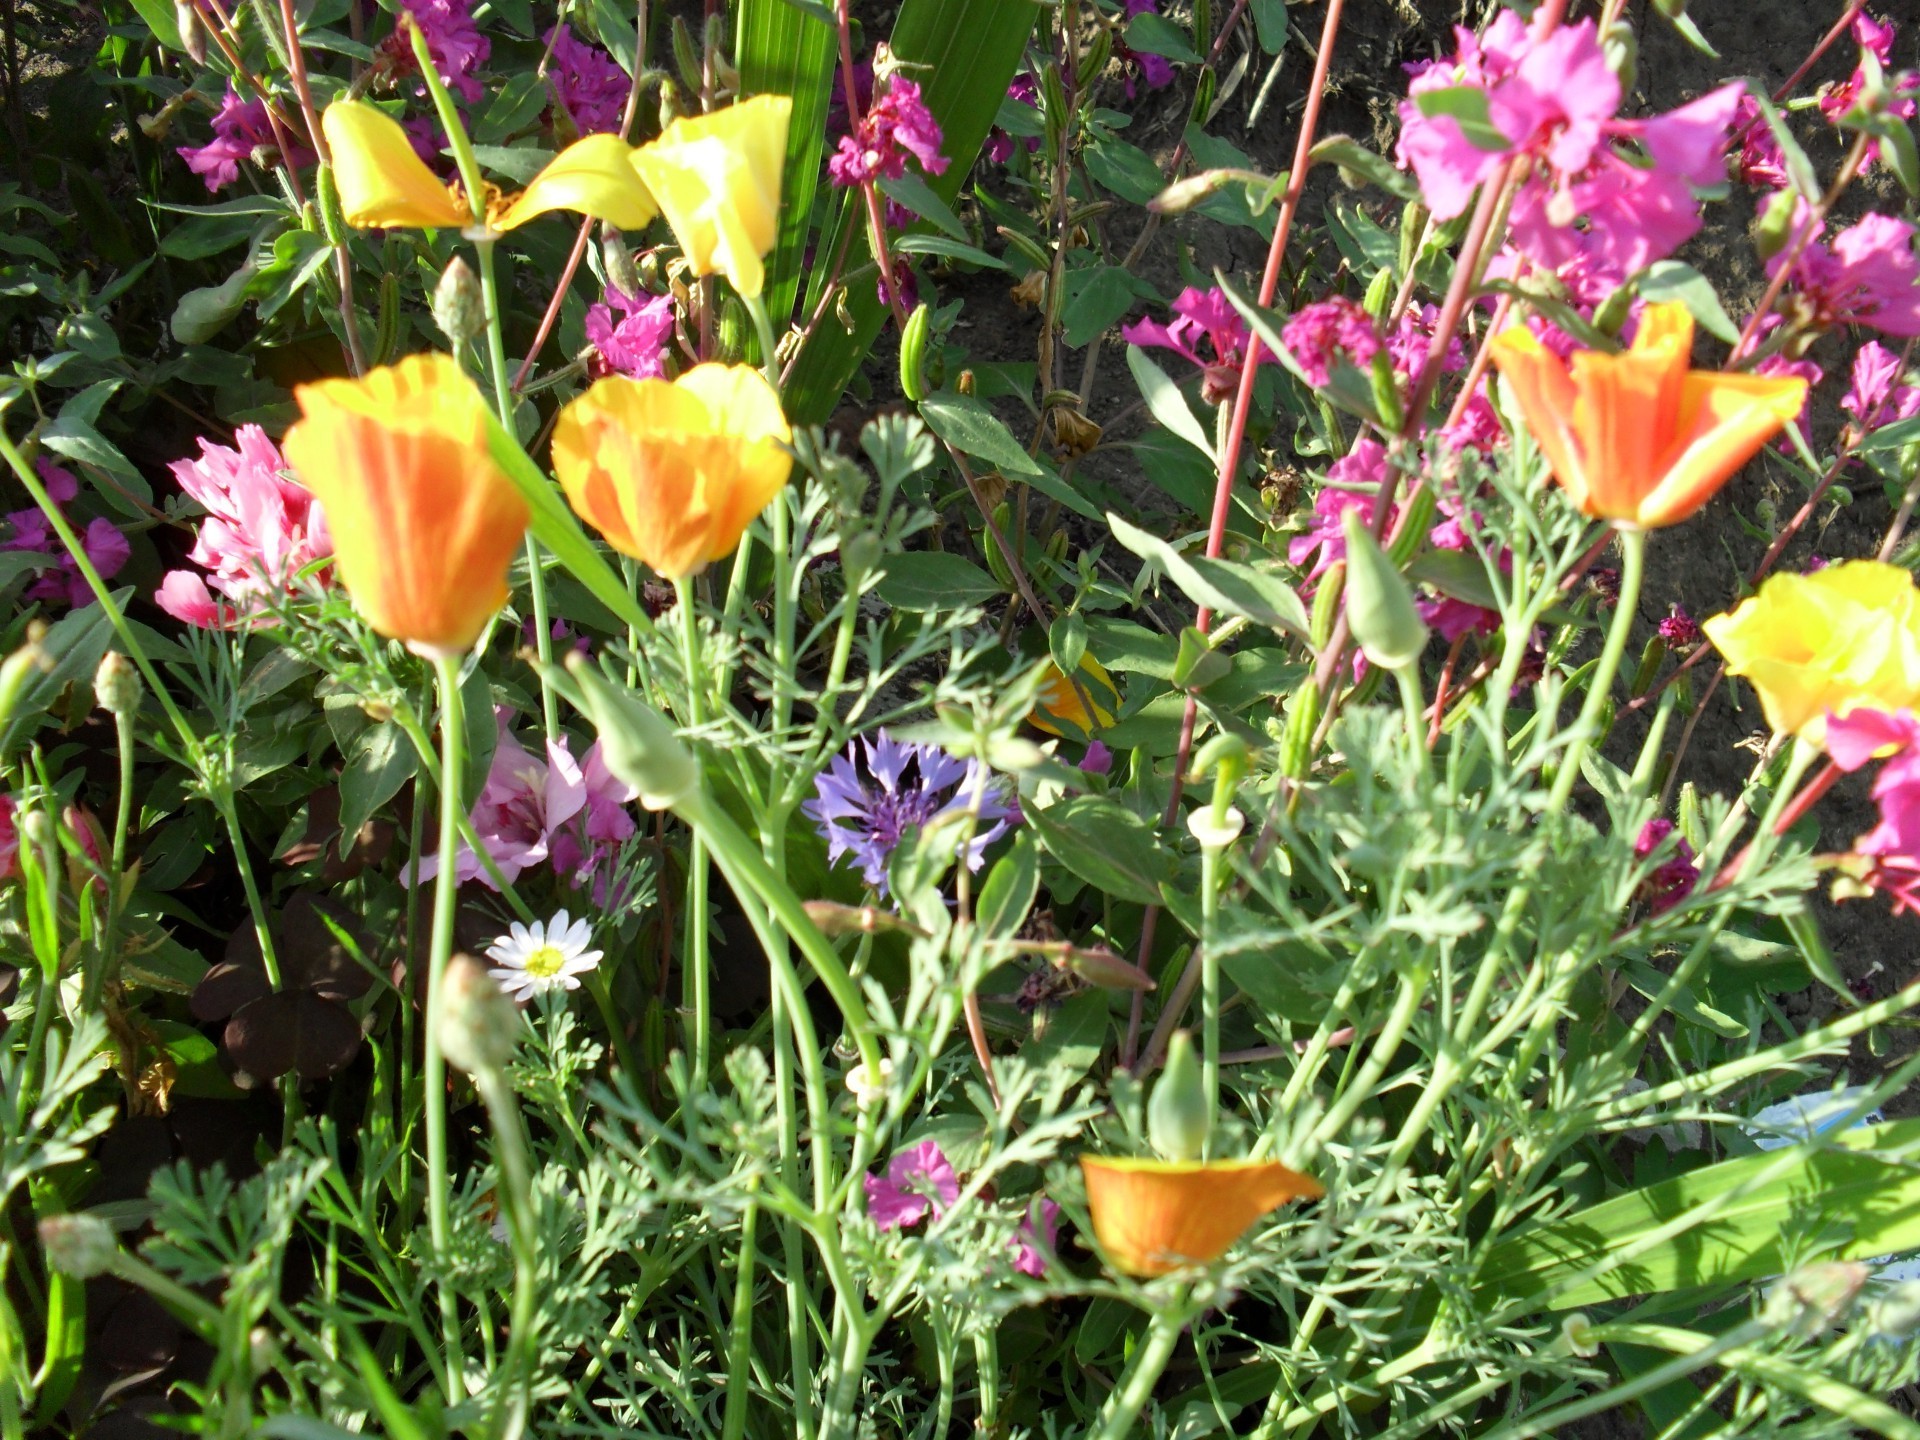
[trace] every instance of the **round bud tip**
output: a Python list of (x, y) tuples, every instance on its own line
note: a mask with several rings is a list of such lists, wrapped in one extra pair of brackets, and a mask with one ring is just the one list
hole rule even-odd
[(513, 1055), (522, 1027), (517, 1008), (501, 987), (473, 957), (459, 953), (450, 959), (441, 990), (443, 1002), (439, 1035), (446, 1058), (461, 1069), (474, 1074), (501, 1069)]
[(49, 1266), (56, 1271), (84, 1280), (106, 1273), (111, 1268), (119, 1248), (110, 1226), (98, 1217), (87, 1214), (61, 1214), (44, 1217), (38, 1227), (41, 1244)]

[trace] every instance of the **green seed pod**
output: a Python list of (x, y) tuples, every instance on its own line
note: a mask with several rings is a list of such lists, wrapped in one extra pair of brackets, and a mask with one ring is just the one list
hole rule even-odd
[(1396, 273), (1404, 274), (1412, 268), (1417, 258), (1421, 240), (1424, 233), (1428, 213), (1418, 202), (1410, 201), (1403, 208), (1399, 231), (1399, 246)]
[(1363, 522), (1357, 509), (1348, 509), (1344, 518), (1348, 555), (1347, 612), (1352, 633), (1370, 663), (1390, 672), (1414, 663), (1425, 648), (1430, 633), (1416, 610), (1410, 587)]
[(1761, 212), (1751, 234), (1759, 257), (1763, 262), (1772, 258), (1785, 248), (1792, 236), (1797, 195), (1790, 187), (1774, 193)]
[(1315, 653), (1323, 652), (1330, 642), (1340, 609), (1346, 574), (1346, 564), (1343, 560), (1334, 562), (1322, 575), (1316, 589), (1310, 619), (1309, 638)]
[(675, 15), (670, 26), (670, 42), (675, 65), (681, 82), (689, 92), (700, 92), (703, 81), (703, 67), (685, 18)]
[(1395, 289), (1394, 273), (1390, 270), (1382, 269), (1376, 272), (1368, 287), (1363, 304), (1365, 310), (1375, 321), (1383, 321), (1391, 306)]
[(566, 665), (582, 692), (582, 707), (597, 729), (608, 771), (639, 791), (639, 802), (650, 811), (667, 809), (694, 793), (701, 783), (698, 759), (665, 718), (629, 691), (618, 689), (581, 655), (570, 655)]
[(1374, 406), (1383, 428), (1396, 433), (1402, 429), (1405, 419), (1405, 408), (1399, 390), (1399, 385), (1388, 350), (1382, 349), (1374, 355), (1368, 373)]
[(1310, 771), (1314, 753), (1314, 739), (1322, 713), (1321, 691), (1308, 677), (1294, 693), (1288, 706), (1286, 727), (1281, 746), (1279, 762), (1281, 773), (1291, 780), (1302, 781)]
[(931, 311), (929, 305), (922, 301), (910, 315), (902, 332), (899, 357), (899, 378), (902, 392), (908, 400), (916, 404), (924, 400), (928, 392), (925, 373), (925, 353), (931, 325)]
[(744, 306), (736, 297), (729, 295), (721, 307), (716, 334), (716, 345), (719, 358), (731, 362), (739, 361), (747, 352), (751, 334), (751, 323)]
[(1102, 26), (1096, 32), (1091, 43), (1082, 55), (1077, 70), (1077, 84), (1080, 91), (1085, 92), (1105, 70), (1111, 59), (1113, 44), (1111, 31)]
[(394, 357), (398, 345), (401, 316), (398, 275), (386, 271), (381, 276), (373, 346), (369, 350), (370, 362), (377, 365), (385, 363)]
[(630, 251), (619, 232), (609, 225), (603, 225), (601, 250), (603, 262), (609, 283), (614, 287), (630, 297), (638, 297), (643, 293), (643, 287)]
[(1206, 1091), (1203, 1072), (1188, 1032), (1182, 1029), (1172, 1035), (1164, 1067), (1149, 1099), (1147, 1116), (1149, 1140), (1165, 1159), (1176, 1161), (1195, 1161), (1204, 1155), (1212, 1124), (1212, 1101)]
[(1609, 336), (1617, 336), (1629, 315), (1636, 296), (1632, 285), (1619, 286), (1609, 294), (1594, 312), (1593, 323), (1596, 329)]
[(321, 222), (330, 245), (339, 246), (345, 244), (346, 230), (336, 182), (330, 165), (323, 165), (318, 168), (316, 186), (319, 204)]
[(1630, 686), (1630, 695), (1635, 698), (1645, 695), (1652, 685), (1668, 653), (1666, 642), (1657, 634), (1649, 638)]
[[(991, 529), (983, 526), (980, 539), (990, 572), (1004, 586), (1011, 590), (1014, 584), (1012, 570)], [(994, 521), (1001, 534), (1005, 534), (1011, 515), (1008, 505), (1002, 501), (993, 512)]]
[(1398, 532), (1388, 553), (1396, 568), (1404, 568), (1412, 559), (1427, 538), (1437, 507), (1437, 498), (1433, 485), (1421, 485), (1410, 492), (1405, 508), (1403, 521), (1398, 525)]
[(1190, 112), (1190, 125), (1203, 126), (1211, 115), (1213, 102), (1217, 89), (1217, 76), (1212, 69), (1202, 69), (1196, 82), (1194, 100)]

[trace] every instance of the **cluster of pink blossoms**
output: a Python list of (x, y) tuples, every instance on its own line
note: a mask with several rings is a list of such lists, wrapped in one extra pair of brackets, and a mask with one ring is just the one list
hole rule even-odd
[[(1862, 52), (1862, 60), (1844, 83), (1828, 87), (1818, 98), (1818, 109), (1829, 122), (1837, 125), (1857, 107), (1870, 86), (1865, 61), (1870, 54), (1883, 80), (1882, 113), (1904, 122), (1914, 117), (1920, 92), (1920, 71), (1893, 72), (1892, 65), (1896, 26), (1878, 20), (1863, 10), (1852, 20), (1852, 35)], [(1789, 183), (1783, 152), (1756, 101), (1750, 96), (1743, 96), (1737, 119), (1741, 141), (1737, 170), (1744, 183), (1768, 189), (1782, 189)], [(1880, 141), (1869, 142), (1862, 156), (1863, 167), (1880, 159)]]
[(1841, 400), (1842, 408), (1864, 432), (1920, 415), (1920, 386), (1905, 381), (1899, 355), (1876, 341), (1867, 341), (1855, 352), (1851, 373), (1851, 384)]
[(1865, 882), (1893, 899), (1895, 915), (1911, 910), (1920, 913), (1920, 722), (1910, 710), (1896, 714), (1859, 708), (1844, 717), (1828, 717), (1825, 746), (1830, 757), (1843, 771), (1856, 772), (1877, 757), (1884, 757), (1871, 791), (1880, 807), (1880, 824), (1856, 841), (1853, 852), (1870, 862)]
[[(590, 889), (597, 904), (604, 907), (619, 900), (608, 893), (619, 849), (638, 829), (628, 806), (638, 793), (615, 778), (606, 767), (597, 740), (577, 762), (565, 737), (547, 743), (545, 763), (531, 755), (508, 730), (510, 711), (496, 711), (500, 732), (486, 782), (469, 815), (475, 834), (504, 879), (512, 884), (525, 871), (547, 865), (570, 885)], [(455, 876), (462, 882), (474, 880), (494, 889), (494, 880), (474, 850), (463, 843), (455, 856)], [(423, 883), (438, 874), (441, 860), (438, 854), (422, 857), (416, 879)]]
[[(1168, 349), (1188, 360), (1202, 371), (1202, 395), (1207, 404), (1222, 404), (1235, 393), (1248, 351), (1249, 330), (1220, 288), (1199, 289), (1188, 287), (1170, 304), (1174, 319), (1168, 324), (1145, 318), (1122, 328), (1121, 337), (1127, 344)], [(1273, 363), (1273, 356), (1262, 354), (1262, 363)]]
[(548, 35), (551, 49), (547, 80), (559, 104), (579, 135), (619, 132), (631, 83), (627, 75), (607, 51), (575, 37), (564, 22)]
[(585, 333), (596, 354), (589, 361), (590, 375), (596, 379), (613, 373), (636, 379), (664, 378), (667, 349), (675, 328), (675, 310), (671, 296), (630, 296), (611, 284), (604, 293), (604, 300), (589, 307), (585, 319)]
[(188, 558), (201, 569), (168, 571), (155, 597), (162, 610), (199, 628), (226, 628), (249, 620), (267, 608), (267, 598), (285, 595), (302, 569), (332, 554), (322, 508), (307, 489), (289, 477), (285, 461), (275, 443), (257, 425), (242, 425), (235, 433), (235, 448), (200, 440), (200, 457), (173, 462), (170, 468), (182, 489), (207, 512)]
[[(212, 120), (214, 138), (203, 147), (178, 146), (178, 152), (193, 172), (202, 177), (209, 192), (217, 192), (238, 180), (240, 163), (264, 152), (278, 155), (278, 141), (269, 121), (265, 104), (259, 98), (245, 100), (228, 84), (221, 107)], [(293, 141), (293, 152), (284, 158), (295, 167), (314, 163), (314, 153)]]
[[(94, 602), (93, 592), (44, 513), (38, 507), (5, 514), (8, 536), (0, 542), (0, 551), (31, 552), (50, 557), (25, 593), (25, 599), (82, 608)], [(132, 554), (126, 537), (110, 519), (95, 518), (80, 535), (83, 550), (101, 579), (111, 579), (123, 568)], [(50, 497), (61, 510), (78, 495), (78, 482), (72, 473), (41, 456), (36, 461), (36, 469)]]
[[(910, 1228), (930, 1216), (937, 1221), (959, 1199), (960, 1183), (954, 1168), (937, 1143), (927, 1141), (892, 1156), (884, 1175), (870, 1173), (863, 1178), (869, 1217), (881, 1231)], [(1042, 1197), (1023, 1220), (1014, 1243), (1013, 1269), (1037, 1279), (1045, 1274), (1046, 1258), (1041, 1246), (1050, 1252), (1057, 1244), (1059, 1205)]]
[(916, 158), (927, 175), (942, 175), (951, 161), (941, 153), (943, 133), (922, 99), (919, 83), (895, 73), (850, 133), (842, 135), (827, 167), (833, 183), (850, 188), (885, 179), (899, 179), (905, 174), (908, 157)]
[[(422, 34), (436, 70), (447, 87), (471, 105), (479, 102), (484, 92), (476, 72), (490, 56), (490, 41), (482, 34), (475, 21), (473, 0), (404, 0), (402, 5)], [(397, 27), (380, 47), (394, 71), (403, 75), (415, 69), (411, 40)]]

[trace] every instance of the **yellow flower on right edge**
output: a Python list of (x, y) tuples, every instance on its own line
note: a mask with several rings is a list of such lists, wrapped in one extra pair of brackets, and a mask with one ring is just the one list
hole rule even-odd
[(778, 239), (784, 158), (792, 104), (789, 96), (766, 93), (707, 114), (675, 119), (656, 140), (633, 152), (632, 164), (659, 206), (695, 277), (722, 273), (743, 298), (758, 297), (765, 283), (764, 259)]
[(1860, 707), (1892, 712), (1920, 705), (1920, 594), (1906, 569), (1878, 561), (1856, 560), (1833, 565), (1811, 574), (1775, 574), (1732, 611), (1706, 620), (1701, 627), (1726, 660), (1729, 673), (1746, 679), (1757, 693), (1771, 728), (1822, 743), (1828, 714), (1843, 716)]
[(1631, 348), (1616, 355), (1585, 349), (1562, 361), (1523, 326), (1512, 326), (1493, 339), (1490, 352), (1554, 474), (1577, 508), (1588, 516), (1644, 529), (1676, 524), (1692, 515), (1803, 408), (1807, 381), (1689, 369), (1694, 322), (1683, 305), (1668, 303), (1646, 306)]

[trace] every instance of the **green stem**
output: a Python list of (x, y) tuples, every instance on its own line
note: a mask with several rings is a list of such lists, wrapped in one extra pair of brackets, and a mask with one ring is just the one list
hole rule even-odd
[[(749, 1200), (743, 1211), (735, 1291), (726, 1370), (726, 1397), (723, 1424), (723, 1440), (743, 1440), (752, 1392), (750, 1369), (753, 1323), (754, 1266), (756, 1255), (756, 1233), (759, 1208), (757, 1201)], [(789, 1276), (789, 1285), (798, 1283), (798, 1278)], [(750, 1194), (758, 1182), (750, 1182)]]
[(979, 1413), (976, 1429), (985, 1440), (992, 1440), (998, 1427), (999, 1365), (997, 1343), (997, 1327), (990, 1327), (976, 1334), (974, 1342)]
[[(455, 865), (461, 810), (460, 784), (464, 762), (464, 724), (458, 660), (438, 656), (434, 661), (441, 694), (441, 775), (439, 821), (439, 856), (431, 931), (424, 1023), (423, 1094), (427, 1150), (427, 1190), (430, 1236), (438, 1265), (449, 1265), (451, 1178), (447, 1155), (446, 1068), (440, 1037), (445, 972), (453, 947), (458, 884)], [(464, 1365), (455, 1294), (443, 1281), (438, 1293), (444, 1343), (445, 1389), (449, 1402), (464, 1396)]]
[(1154, 1314), (1144, 1341), (1131, 1362), (1119, 1386), (1109, 1398), (1093, 1440), (1127, 1440), (1169, 1361), (1191, 1314), (1187, 1289), (1177, 1289), (1164, 1308)]
[(535, 1356), (534, 1345), (538, 1299), (538, 1252), (533, 1223), (531, 1162), (523, 1123), (513, 1090), (500, 1070), (488, 1068), (475, 1073), (474, 1081), (489, 1114), (501, 1176), (501, 1194), (514, 1266), (514, 1287), (510, 1304), (508, 1348), (503, 1369), (511, 1392), (499, 1432), (502, 1440), (520, 1440), (530, 1406)]
[[(692, 1059), (692, 1070), (696, 1083), (705, 1086), (710, 1062), (711, 1000), (710, 977), (709, 857), (704, 837), (696, 831), (689, 847), (683, 970), (683, 994), (689, 1030), (687, 1040)], [(705, 682), (694, 586), (689, 576), (674, 580), (680, 618), (686, 697), (685, 717), (688, 728), (697, 728), (705, 722), (704, 686)]]
[(1610, 698), (1612, 683), (1619, 669), (1635, 621), (1644, 572), (1647, 531), (1621, 526), (1618, 530), (1622, 555), (1622, 576), (1617, 604), (1602, 654), (1591, 677), (1583, 707), (1576, 722), (1548, 800), (1547, 814), (1564, 812), (1580, 774), (1585, 753), (1599, 734), (1601, 716)]
[(1220, 969), (1215, 934), (1218, 911), (1223, 847), (1207, 843), (1202, 851), (1202, 929), (1200, 942), (1203, 1060), (1203, 1088), (1207, 1098), (1207, 1114), (1211, 1120), (1217, 1120), (1219, 1101), (1220, 1039)]

